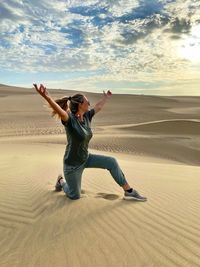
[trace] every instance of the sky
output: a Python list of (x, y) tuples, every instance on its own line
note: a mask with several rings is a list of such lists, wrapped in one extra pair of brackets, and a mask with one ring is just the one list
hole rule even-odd
[(48, 88), (52, 88), (78, 90), (90, 92), (101, 92), (105, 90), (110, 90), (114, 93), (124, 94), (167, 95), (200, 95), (200, 0), (112, 0), (108, 1), (102, 0), (90, 0), (86, 1), (80, 0), (1, 0), (0, 5), (0, 84), (23, 86), (31, 88), (33, 83), (42, 83)]

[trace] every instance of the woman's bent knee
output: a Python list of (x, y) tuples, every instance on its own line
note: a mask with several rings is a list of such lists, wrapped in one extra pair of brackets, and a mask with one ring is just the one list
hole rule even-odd
[(118, 164), (117, 160), (113, 157), (110, 157), (110, 162), (112, 166), (112, 167), (116, 167)]

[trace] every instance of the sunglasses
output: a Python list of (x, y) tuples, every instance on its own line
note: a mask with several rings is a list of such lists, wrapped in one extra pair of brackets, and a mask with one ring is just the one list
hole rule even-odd
[(90, 102), (91, 101), (85, 100), (88, 105), (90, 106)]

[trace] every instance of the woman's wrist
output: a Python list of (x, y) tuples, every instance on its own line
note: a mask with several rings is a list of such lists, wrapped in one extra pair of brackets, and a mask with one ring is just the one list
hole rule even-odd
[(48, 102), (52, 99), (50, 95), (46, 95), (45, 97), (44, 95), (45, 100), (49, 101)]
[(108, 99), (108, 95), (103, 95), (103, 99), (107, 100)]

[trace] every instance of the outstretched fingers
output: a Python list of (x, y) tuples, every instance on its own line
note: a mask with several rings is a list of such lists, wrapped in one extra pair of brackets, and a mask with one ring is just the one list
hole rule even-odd
[(109, 89), (107, 92), (103, 91), (103, 94), (106, 96), (111, 96), (112, 94), (112, 93)]
[(33, 85), (38, 92), (38, 88), (37, 84), (34, 83)]
[(46, 87), (42, 84), (40, 85), (41, 91), (43, 94), (47, 94), (47, 92)]
[(41, 89), (43, 85), (41, 83), (39, 89), (37, 85), (38, 84), (33, 84), (35, 88), (38, 92), (41, 92)]
[(42, 94), (46, 91), (45, 90), (43, 84), (40, 84), (40, 89), (39, 89)]
[(41, 83), (38, 89), (38, 85), (34, 83), (33, 85), (38, 93), (42, 96), (44, 97), (48, 96), (48, 93), (45, 86), (42, 84)]
[(112, 93), (109, 89), (107, 92), (107, 95), (112, 95)]

